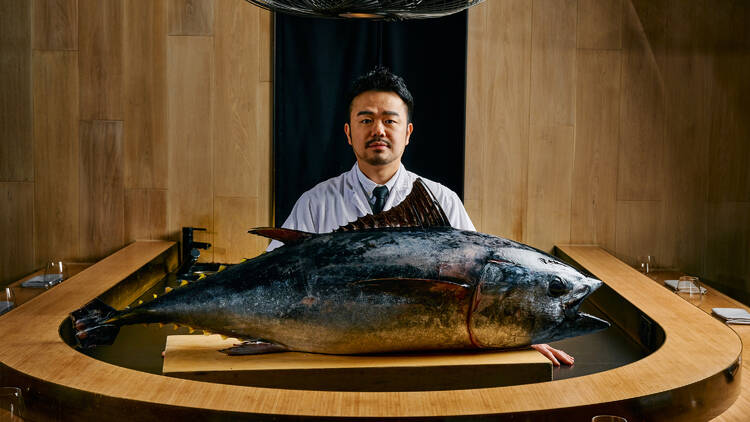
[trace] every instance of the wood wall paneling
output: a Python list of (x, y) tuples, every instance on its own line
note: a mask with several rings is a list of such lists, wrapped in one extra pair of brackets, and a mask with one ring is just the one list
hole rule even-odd
[[(481, 192), (480, 198), (467, 197), (471, 200), (481, 200), (481, 231), (522, 241), (525, 233), (529, 122), (529, 93), (532, 20), (530, 2), (521, 0), (487, 3), (487, 32), (482, 40), (486, 66), (479, 72), (472, 66), (468, 66), (468, 78), (482, 77), (480, 81), (483, 108), (467, 122), (467, 126), (474, 125), (481, 119), (486, 119), (486, 134), (480, 139), (467, 138), (467, 150), (477, 149), (466, 156), (484, 160), (480, 164), (485, 171), (482, 178), (467, 178), (467, 190), (469, 195)], [(467, 161), (465, 166), (470, 167), (476, 163)], [(477, 182), (481, 184), (479, 188), (470, 185)]]
[(123, 42), (123, 99), (125, 166), (125, 187), (136, 188), (167, 189), (167, 164), (168, 158), (166, 134), (166, 83), (167, 4), (162, 1), (155, 2), (150, 0), (133, 0), (124, 2), (123, 15), (125, 28)]
[(124, 228), (124, 235), (126, 243), (137, 240), (152, 239), (161, 239), (166, 237), (167, 229), (167, 190), (157, 189), (125, 189)]
[[(273, 82), (262, 82), (256, 92), (256, 125), (256, 132), (257, 158), (254, 165), (258, 167), (258, 178), (256, 182), (258, 186), (257, 207), (256, 215), (257, 219), (255, 224), (259, 226), (264, 225), (273, 226), (275, 222), (273, 220), (273, 166), (272, 147), (271, 143), (273, 122)], [(265, 249), (268, 244), (261, 241), (260, 245)]]
[(88, 261), (96, 261), (114, 252), (124, 245), (124, 219), (125, 197), (124, 184), (123, 123), (119, 121), (96, 121), (80, 121), (80, 169), (79, 173), (80, 187), (80, 234), (79, 241), (81, 257)]
[(214, 26), (214, 0), (169, 0), (168, 7), (169, 35), (209, 35), (213, 34)]
[(2, 1), (0, 5), (0, 150), (0, 181), (33, 181), (32, 118), (31, 63), (31, 6), (29, 2), (20, 2)]
[(707, 222), (709, 227), (705, 249), (705, 277), (719, 288), (726, 291), (731, 295), (746, 303), (750, 300), (750, 256), (750, 202), (724, 202), (709, 205)]
[(34, 269), (33, 226), (34, 217), (31, 211), (34, 207), (34, 184), (29, 182), (0, 182), (0, 230), (3, 234), (3, 240), (0, 244), (0, 286), (18, 279)]
[(258, 20), (258, 7), (247, 7), (246, 3), (229, 0), (216, 2), (216, 20), (218, 29), (214, 36), (215, 60), (215, 81), (213, 93), (213, 132), (214, 148), (213, 165), (215, 177), (214, 191), (216, 196), (249, 197), (258, 197), (259, 166), (255, 164), (258, 159), (258, 142), (256, 127), (258, 123), (255, 108), (265, 106), (256, 102), (256, 92), (260, 84), (259, 47), (258, 29), (246, 23)]
[(664, 170), (665, 97), (664, 73), (660, 64), (663, 58), (663, 47), (657, 47), (665, 42), (658, 37), (650, 38), (644, 30), (642, 18), (631, 5), (625, 8), (623, 34), (622, 81), (620, 103), (620, 143), (618, 153), (618, 177), (617, 194), (618, 200), (660, 200), (663, 196), (665, 175)]
[[(78, 50), (78, 0), (33, 0), (33, 48), (40, 50)], [(15, 2), (11, 3), (28, 3), (27, 1)]]
[(570, 242), (575, 243), (588, 243), (597, 244), (610, 251), (615, 252), (615, 228), (619, 125), (619, 101), (612, 101), (620, 97), (620, 50), (579, 50), (577, 60), (577, 76), (575, 153), (573, 163)]
[(80, 77), (80, 98), (81, 120), (122, 120), (122, 82), (123, 14), (123, 0), (78, 0), (79, 18), (79, 55)]
[(213, 249), (215, 262), (234, 263), (240, 262), (244, 258), (252, 258), (263, 252), (269, 243), (267, 239), (247, 232), (249, 228), (256, 227), (260, 217), (256, 213), (259, 208), (258, 199), (248, 197), (226, 197), (216, 196), (215, 201), (216, 214), (215, 221), (215, 232)]
[(531, 58), (531, 77), (530, 124), (540, 126), (572, 126), (575, 122), (576, 29), (577, 9), (575, 0), (535, 0), (533, 10)]
[(77, 52), (35, 51), (33, 55), (33, 64), (34, 150), (35, 188), (34, 211), (35, 265), (42, 265), (46, 259), (78, 260), (79, 212), (79, 116), (78, 91), (79, 72)]
[(528, 180), (528, 206), (527, 210), (528, 230), (526, 243), (542, 250), (550, 252), (556, 244), (570, 243), (571, 209), (571, 183), (573, 168), (574, 130), (573, 126), (545, 127), (532, 125), (530, 133)]
[(623, 1), (629, 0), (578, 0), (577, 45), (578, 49), (621, 49), (622, 17)]
[(487, 18), (490, 6), (488, 2), (484, 2), (468, 10), (467, 72), (472, 75), (466, 79), (466, 113), (467, 117), (464, 177), (465, 182), (464, 199), (464, 205), (468, 214), (476, 228), (481, 231), (486, 231), (483, 221), (483, 211), (482, 202), (485, 183), (485, 172), (484, 163), (486, 139), (488, 139), (487, 126), (488, 119), (486, 109), (487, 99), (485, 87), (487, 80), (486, 72), (489, 62), (486, 52), (489, 43), (482, 41), (487, 29)]
[[(257, 7), (259, 24), (258, 29), (259, 47), (257, 51), (259, 57), (260, 81), (273, 81), (273, 53), (274, 13)], [(245, 4), (246, 7), (255, 5)]]
[(663, 242), (662, 217), (662, 201), (617, 201), (616, 228), (616, 248), (619, 258), (631, 265), (635, 265), (639, 256), (652, 255), (655, 260), (655, 266), (663, 267), (670, 264), (665, 262), (661, 253)]
[[(212, 93), (214, 56), (213, 51), (213, 37), (181, 37), (168, 37), (167, 55), (168, 89), (167, 137), (169, 146), (168, 211), (169, 236), (175, 240), (179, 240), (182, 226), (205, 227), (209, 232), (196, 232), (196, 240), (211, 242), (213, 227), (213, 194), (212, 143)], [(213, 257), (213, 250), (202, 252), (201, 261), (211, 261)]]

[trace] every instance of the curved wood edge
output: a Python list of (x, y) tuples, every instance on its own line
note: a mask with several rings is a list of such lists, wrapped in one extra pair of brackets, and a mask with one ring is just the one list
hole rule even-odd
[(635, 420), (667, 417), (671, 420), (694, 420), (711, 418), (730, 406), (739, 393), (738, 372), (732, 377), (725, 371), (736, 363), (742, 349), (740, 340), (732, 330), (659, 286), (597, 247), (562, 247), (566, 253), (646, 313), (666, 331), (666, 340), (661, 348), (644, 359), (616, 369), (577, 378), (519, 386), (447, 391), (361, 393), (356, 392), (306, 391), (232, 386), (169, 378), (114, 366), (82, 355), (64, 344), (58, 334), (59, 324), (68, 314), (102, 293), (171, 246), (172, 242), (135, 242), (19, 308), (0, 317), (0, 356), (2, 383), (12, 382), (29, 388), (30, 408), (45, 401), (57, 410), (60, 420), (91, 413), (117, 420), (131, 419), (134, 415), (143, 420), (154, 420), (182, 414), (250, 418), (264, 416), (300, 418), (314, 417), (337, 418), (442, 418), (446, 416), (470, 419), (479, 415), (513, 416), (536, 420), (552, 420), (564, 416), (589, 417), (603, 411), (616, 411)]

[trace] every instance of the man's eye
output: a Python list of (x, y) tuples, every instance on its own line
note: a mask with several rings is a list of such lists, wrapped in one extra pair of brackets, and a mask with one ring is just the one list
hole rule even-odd
[(386, 120), (386, 123), (389, 124), (395, 124), (398, 123), (394, 120)]
[(372, 122), (372, 120), (370, 119), (362, 119), (360, 122), (364, 124), (368, 124)]

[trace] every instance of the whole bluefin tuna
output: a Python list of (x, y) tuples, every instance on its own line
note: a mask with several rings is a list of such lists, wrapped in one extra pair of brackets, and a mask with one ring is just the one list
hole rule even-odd
[(366, 216), (334, 233), (316, 234), (276, 228), (253, 229), (254, 233), (281, 240), (285, 246), (181, 288), (135, 308), (117, 311), (96, 300), (71, 315), (80, 347), (112, 343), (121, 325), (140, 323), (175, 323), (249, 341), (224, 351), (234, 355), (286, 350), (336, 354), (352, 354), (446, 349), (515, 348), (593, 332), (610, 326), (606, 321), (577, 311), (583, 300), (601, 284), (550, 255), (514, 241), (485, 234), (451, 228), (437, 202), (420, 180), (416, 182), (409, 197), (395, 209), (373, 216)]

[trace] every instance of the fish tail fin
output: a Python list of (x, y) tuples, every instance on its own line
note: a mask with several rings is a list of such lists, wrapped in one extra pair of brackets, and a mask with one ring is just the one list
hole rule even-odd
[(73, 327), (76, 332), (75, 337), (78, 348), (88, 348), (99, 345), (108, 345), (113, 343), (119, 331), (120, 327), (111, 321), (112, 317), (118, 314), (118, 311), (98, 299), (94, 299), (82, 308), (70, 314)]

